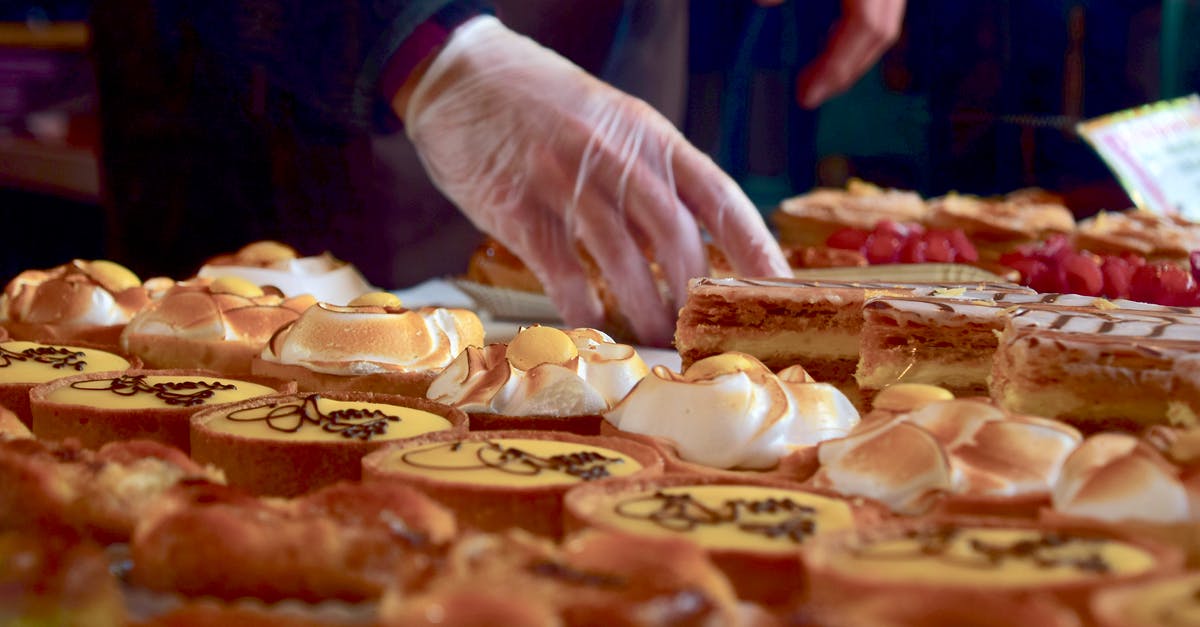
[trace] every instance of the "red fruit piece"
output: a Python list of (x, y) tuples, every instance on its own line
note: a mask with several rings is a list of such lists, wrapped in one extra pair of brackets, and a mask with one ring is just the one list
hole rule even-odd
[(971, 263), (978, 261), (979, 257), (976, 249), (970, 240), (961, 229), (955, 229), (948, 232), (948, 238), (952, 247), (955, 252), (955, 258), (960, 261)]
[(909, 231), (906, 225), (898, 223), (892, 220), (885, 219), (877, 222), (873, 230), (873, 234), (877, 235), (882, 234), (889, 235), (893, 235), (901, 239), (907, 236)]
[(1100, 294), (1104, 286), (1104, 279), (1099, 260), (1092, 255), (1085, 253), (1072, 253), (1064, 258), (1061, 265), (1066, 284), (1067, 290), (1072, 293), (1089, 296), (1096, 296)]
[(1064, 265), (1059, 263), (1042, 261), (1041, 271), (1033, 274), (1030, 278), (1028, 286), (1040, 293), (1061, 293), (1071, 291), (1067, 279)]
[(1200, 285), (1200, 250), (1196, 250), (1191, 252), (1189, 256), (1189, 261), (1192, 277)]
[(826, 246), (832, 248), (862, 251), (870, 234), (868, 231), (848, 227), (838, 230), (829, 236), (826, 241)]
[(898, 260), (903, 263), (923, 263), (927, 261), (926, 253), (927, 245), (924, 239), (920, 236), (911, 236), (904, 241), (898, 256)]
[(899, 252), (903, 242), (899, 236), (889, 233), (872, 233), (867, 239), (865, 247), (865, 255), (871, 264), (882, 264), (893, 263), (897, 261)]
[(1160, 303), (1163, 294), (1160, 275), (1166, 264), (1160, 263), (1137, 266), (1134, 272), (1130, 287), (1130, 299), (1148, 303)]
[(1103, 296), (1114, 299), (1119, 298), (1130, 298), (1130, 287), (1135, 268), (1131, 263), (1119, 256), (1108, 255), (1102, 258), (1101, 269), (1104, 279)]
[(1022, 258), (1013, 260), (1007, 265), (1020, 273), (1021, 277), (1021, 284), (1029, 286), (1034, 278), (1048, 272), (1049, 268), (1045, 262), (1031, 258)]
[(1163, 305), (1174, 306), (1188, 306), (1195, 300), (1196, 284), (1189, 272), (1174, 264), (1166, 262), (1161, 262), (1155, 265), (1160, 267), (1159, 272), (1159, 298), (1156, 302)]
[(1048, 261), (1062, 261), (1069, 253), (1074, 252), (1066, 235), (1060, 234), (1055, 234), (1048, 238), (1035, 250), (1034, 255), (1040, 259)]
[(937, 230), (930, 230), (923, 235), (922, 238), (926, 245), (925, 256), (927, 261), (932, 262), (953, 262), (955, 259), (955, 251), (945, 231)]

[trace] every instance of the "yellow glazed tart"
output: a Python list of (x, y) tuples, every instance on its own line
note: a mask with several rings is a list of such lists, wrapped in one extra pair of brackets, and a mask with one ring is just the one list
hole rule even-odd
[(860, 523), (874, 523), (886, 515), (885, 507), (859, 499), (849, 500), (799, 487), (791, 482), (732, 478), (707, 475), (669, 475), (648, 479), (625, 479), (571, 488), (564, 501), (567, 528), (592, 527), (641, 536), (685, 538), (702, 546), (733, 583), (741, 598), (778, 605), (804, 590), (798, 550), (803, 543), (820, 534), (846, 532)]
[(84, 447), (95, 448), (109, 442), (138, 438), (153, 440), (176, 447), (185, 452), (189, 451), (189, 418), (196, 412), (209, 407), (290, 391), (294, 384), (280, 380), (249, 377), (234, 379), (221, 377), (210, 371), (194, 370), (129, 370), (124, 372), (109, 372), (78, 375), (52, 381), (34, 388), (30, 393), (33, 434), (40, 439), (57, 440), (76, 437)]
[(540, 535), (559, 537), (562, 533), (562, 498), (568, 489), (585, 482), (599, 482), (615, 477), (656, 475), (662, 473), (662, 459), (652, 448), (626, 439), (597, 436), (583, 436), (562, 432), (522, 431), (489, 431), (462, 435), (450, 433), (433, 434), (383, 448), (363, 458), (363, 481), (397, 481), (416, 486), (455, 511), (463, 525), (489, 531), (520, 527)]
[(885, 525), (836, 537), (819, 538), (801, 548), (812, 597), (831, 604), (853, 604), (859, 599), (883, 593), (900, 592), (929, 596), (977, 593), (1017, 598), (1036, 592), (1049, 593), (1078, 612), (1085, 612), (1089, 595), (1105, 587), (1177, 572), (1183, 564), (1178, 549), (1108, 532), (1042, 524), (1034, 525), (996, 519), (948, 517)]
[(197, 413), (191, 423), (191, 450), (194, 460), (224, 469), (229, 484), (256, 494), (294, 496), (341, 480), (356, 481), (361, 477), (361, 458), (366, 454), (394, 441), (436, 432), (463, 433), (466, 429), (466, 415), (457, 409), (417, 398), (356, 392), (333, 392), (325, 394), (310, 393), (265, 397)]
[(0, 343), (0, 404), (14, 412), (28, 426), (32, 424), (29, 393), (37, 385), (61, 378), (86, 373), (121, 371), (139, 365), (119, 355), (103, 350), (72, 345), (45, 344), (26, 341), (8, 341)]

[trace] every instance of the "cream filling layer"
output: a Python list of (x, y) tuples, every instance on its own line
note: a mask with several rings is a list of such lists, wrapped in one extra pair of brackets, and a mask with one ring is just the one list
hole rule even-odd
[(947, 538), (935, 535), (928, 538), (906, 538), (887, 539), (842, 549), (830, 556), (829, 566), (835, 570), (856, 577), (867, 577), (873, 580), (961, 587), (1004, 588), (1029, 588), (1044, 585), (1135, 575), (1149, 571), (1156, 565), (1154, 556), (1140, 547), (1113, 540), (1098, 540), (1077, 538), (1024, 529), (961, 528)]
[(130, 367), (129, 362), (118, 355), (94, 349), (59, 345), (48, 345), (25, 341), (0, 342), (0, 383), (41, 383), (82, 373), (125, 370)]
[(382, 467), (388, 471), (426, 477), (440, 481), (495, 486), (532, 487), (571, 484), (594, 479), (629, 475), (641, 470), (642, 466), (631, 457), (607, 448), (554, 440), (500, 438), (488, 440), (439, 443), (411, 449), (390, 450), (382, 460)]
[(392, 440), (406, 438), (451, 428), (451, 423), (437, 414), (407, 407), (386, 404), (336, 400), (313, 395), (302, 399), (296, 399), (281, 403), (241, 409), (209, 419), (204, 425), (207, 430), (253, 439), (316, 442), (332, 442), (352, 440)]
[(797, 546), (813, 535), (843, 530), (853, 527), (853, 515), (846, 501), (806, 492), (750, 485), (697, 485), (665, 488), (648, 492), (606, 495), (589, 509), (588, 516), (600, 523), (643, 535), (668, 536), (681, 535), (707, 548), (788, 553), (795, 551)]
[(72, 385), (59, 387), (46, 396), (46, 400), (55, 403), (87, 406), (105, 409), (200, 408), (207, 406), (240, 401), (276, 393), (276, 389), (263, 385), (239, 380), (210, 377), (189, 377), (154, 375), (132, 377), (119, 377), (111, 379), (100, 379), (76, 382)]

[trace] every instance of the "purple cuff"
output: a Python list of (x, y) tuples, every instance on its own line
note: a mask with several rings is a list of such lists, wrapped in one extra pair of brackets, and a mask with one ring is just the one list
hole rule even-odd
[(394, 96), (414, 69), (434, 50), (441, 46), (448, 38), (457, 24), (450, 26), (441, 23), (434, 18), (420, 24), (388, 60), (382, 73), (380, 83), (381, 94), (389, 101)]

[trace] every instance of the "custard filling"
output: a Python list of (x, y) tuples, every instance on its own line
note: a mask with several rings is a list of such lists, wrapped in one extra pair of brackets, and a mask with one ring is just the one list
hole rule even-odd
[(256, 439), (325, 442), (354, 440), (364, 441), (393, 440), (448, 429), (452, 426), (448, 420), (434, 413), (402, 406), (377, 403), (336, 400), (313, 394), (288, 401), (238, 409), (208, 420), (204, 425), (208, 430)]
[(240, 401), (276, 393), (274, 389), (264, 385), (238, 380), (213, 377), (165, 375), (122, 375), (112, 378), (77, 381), (68, 386), (59, 387), (46, 396), (46, 401), (62, 404), (80, 405), (106, 409), (127, 410), (132, 409), (195, 408)]
[(956, 586), (1005, 587), (1025, 587), (1136, 575), (1154, 568), (1155, 559), (1149, 552), (1125, 542), (1028, 529), (972, 528), (947, 528), (907, 533), (900, 537), (868, 541), (845, 548), (830, 557), (830, 566), (836, 571), (877, 580)]
[(643, 468), (636, 460), (624, 454), (607, 448), (554, 440), (498, 438), (473, 441), (457, 441), (428, 445), (413, 449), (393, 451), (383, 461), (383, 467), (390, 471), (433, 478), (444, 481), (496, 486), (529, 487), (559, 485), (632, 474)]
[(130, 367), (129, 362), (118, 355), (95, 349), (56, 345), (49, 345), (25, 341), (0, 342), (0, 383), (41, 383), (81, 373), (125, 370)]
[(707, 548), (784, 552), (795, 551), (797, 546), (813, 535), (847, 529), (853, 526), (853, 514), (848, 504), (841, 500), (799, 491), (748, 485), (696, 485), (664, 488), (637, 494), (618, 494), (604, 500), (588, 514), (599, 522), (643, 535), (681, 535)]

